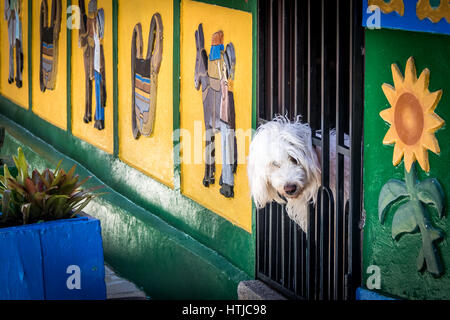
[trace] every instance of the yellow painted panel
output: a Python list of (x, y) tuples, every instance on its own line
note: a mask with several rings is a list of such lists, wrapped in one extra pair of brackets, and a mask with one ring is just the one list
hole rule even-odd
[[(183, 161), (181, 165), (181, 186), (183, 194), (211, 210), (247, 231), (251, 233), (251, 225), (252, 209), (245, 163), (248, 154), (249, 138), (238, 139), (238, 168), (235, 177), (234, 198), (226, 198), (219, 193), (219, 180), (221, 169), (220, 133), (215, 136), (216, 164), (216, 175), (215, 184), (205, 189), (202, 183), (205, 168), (202, 160), (199, 164), (198, 157), (203, 157), (205, 145), (204, 137), (204, 125), (202, 95), (201, 90), (197, 91), (194, 85), (194, 77), (196, 53), (195, 32), (199, 24), (203, 24), (206, 51), (209, 55), (212, 34), (217, 31), (222, 30), (224, 34), (224, 47), (230, 42), (234, 44), (236, 55), (236, 69), (234, 85), (234, 95), (236, 111), (236, 130), (251, 133), (252, 98), (252, 17), (250, 13), (221, 7), (193, 1), (183, 0), (181, 8), (181, 128), (188, 131), (191, 139), (187, 139), (182, 135)], [(195, 134), (201, 130), (202, 135)], [(202, 139), (201, 145), (198, 139)]]
[[(92, 79), (92, 121), (87, 124), (83, 122), (85, 110), (85, 78), (83, 54), (83, 49), (78, 46), (78, 30), (73, 30), (72, 35), (72, 81), (71, 85), (72, 113), (72, 134), (92, 144), (109, 153), (113, 153), (114, 138), (113, 137), (113, 41), (113, 9), (112, 0), (98, 0), (98, 9), (104, 8), (105, 18), (105, 30), (103, 42), (105, 59), (106, 92), (107, 96), (105, 110), (105, 128), (100, 131), (94, 127), (94, 119), (96, 107), (95, 90), (95, 83)], [(88, 1), (86, 1), (86, 13), (87, 9)]]
[[(32, 110), (35, 114), (54, 125), (66, 130), (67, 128), (67, 31), (66, 22), (67, 0), (62, 0), (61, 23), (61, 28), (59, 40), (58, 67), (55, 86), (54, 90), (45, 90), (45, 92), (41, 92), (39, 83), (40, 53), (39, 27), (40, 19), (40, 1), (33, 1), (32, 12), (33, 25), (32, 28), (33, 32), (32, 49), (32, 80), (33, 84), (32, 93)], [(49, 16), (51, 13), (51, 1), (48, 1), (49, 9)]]
[[(119, 157), (125, 162), (167, 185), (173, 188), (173, 144), (172, 140), (173, 124), (173, 7), (173, 1), (161, 0), (156, 1), (140, 0), (119, 0), (118, 43), (119, 115)], [(131, 43), (134, 26), (140, 21), (142, 27), (143, 35), (144, 57), (146, 54), (151, 18), (156, 11), (161, 14), (163, 26), (163, 57), (158, 77), (157, 104), (154, 131), (150, 137), (141, 136), (137, 141), (133, 137), (131, 123)]]
[[(1, 61), (0, 74), (0, 90), (1, 94), (13, 102), (26, 109), (28, 109), (29, 102), (28, 69), (28, 0), (22, 0), (22, 9), (21, 13), (22, 25), (22, 41), (24, 60), (24, 66), (22, 76), (22, 87), (18, 89), (14, 81), (12, 84), (8, 84), (9, 68), (9, 51), (8, 28), (7, 22), (4, 17), (4, 13), (5, 1), (0, 1), (0, 19), (1, 33), (0, 37), (1, 47), (0, 57)], [(14, 65), (15, 63), (15, 56), (14, 58)]]

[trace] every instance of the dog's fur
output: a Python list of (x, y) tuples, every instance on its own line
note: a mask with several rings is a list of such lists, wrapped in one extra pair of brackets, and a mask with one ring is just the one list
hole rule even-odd
[[(301, 122), (299, 117), (293, 122), (282, 116), (278, 116), (273, 120), (260, 126), (251, 142), (248, 163), (248, 174), (251, 194), (257, 207), (262, 208), (271, 201), (275, 201), (281, 204), (286, 204), (286, 210), (290, 218), (295, 222), (307, 233), (307, 208), (309, 203), (315, 203), (321, 183), (320, 149), (316, 150), (312, 145), (311, 130), (308, 124)], [(330, 136), (330, 185), (334, 193), (336, 177), (335, 165), (336, 161), (336, 137), (333, 131)], [(348, 199), (348, 158), (344, 162), (344, 198)]]

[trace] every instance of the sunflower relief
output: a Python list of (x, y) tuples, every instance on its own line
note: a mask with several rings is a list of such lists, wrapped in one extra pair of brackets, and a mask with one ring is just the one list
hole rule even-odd
[(396, 203), (392, 226), (392, 238), (397, 241), (406, 233), (414, 234), (420, 232), (422, 239), (422, 245), (417, 260), (417, 267), (419, 271), (425, 269), (435, 276), (442, 276), (444, 268), (441, 262), (436, 243), (444, 237), (444, 233), (440, 229), (433, 227), (429, 214), (428, 205), (434, 208), (440, 218), (444, 215), (445, 196), (440, 183), (434, 178), (429, 178), (422, 181), (418, 180), (415, 167), (416, 159), (423, 171), (429, 172), (430, 168), (427, 149), (439, 155), (439, 145), (434, 133), (445, 124), (444, 120), (434, 113), (442, 95), (442, 90), (432, 92), (428, 91), (430, 72), (426, 69), (417, 77), (414, 60), (411, 56), (407, 62), (404, 78), (397, 65), (392, 64), (392, 71), (394, 87), (388, 84), (383, 84), (382, 89), (391, 107), (380, 112), (381, 118), (391, 125), (384, 138), (383, 144), (394, 144), (393, 165), (397, 166), (404, 157), (405, 180), (391, 179), (381, 189), (378, 202), (378, 213), (380, 222), (384, 223), (385, 216)]

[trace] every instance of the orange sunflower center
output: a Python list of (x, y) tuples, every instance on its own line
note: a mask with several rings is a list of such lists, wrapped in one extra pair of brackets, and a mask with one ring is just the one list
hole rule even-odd
[(394, 118), (395, 126), (398, 135), (402, 142), (408, 145), (413, 145), (417, 143), (420, 139), (422, 135), (424, 127), (424, 119), (423, 110), (417, 98), (413, 94), (409, 93), (403, 93), (398, 99), (395, 108)]

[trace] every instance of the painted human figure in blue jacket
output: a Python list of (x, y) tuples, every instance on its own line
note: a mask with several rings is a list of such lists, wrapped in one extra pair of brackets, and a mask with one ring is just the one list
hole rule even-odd
[(104, 109), (106, 105), (105, 61), (102, 40), (104, 37), (104, 28), (105, 22), (104, 9), (97, 9), (97, 0), (90, 0), (88, 6), (88, 14), (85, 13), (85, 4), (84, 0), (79, 0), (79, 4), (82, 18), (79, 34), (79, 45), (83, 50), (83, 54), (86, 80), (85, 101), (85, 114), (82, 121), (89, 123), (92, 119), (92, 81), (94, 85), (96, 104), (94, 127), (99, 130), (103, 130), (105, 126), (104, 119), (105, 121)]

